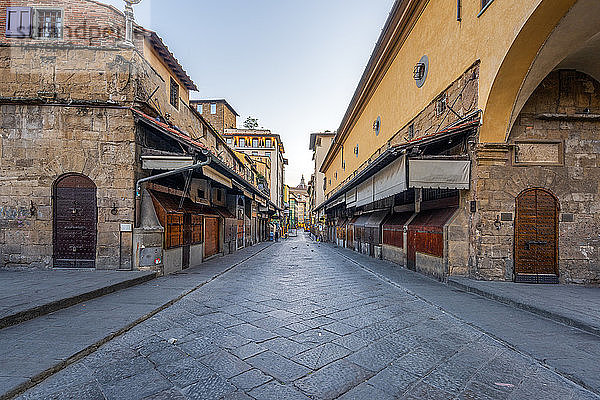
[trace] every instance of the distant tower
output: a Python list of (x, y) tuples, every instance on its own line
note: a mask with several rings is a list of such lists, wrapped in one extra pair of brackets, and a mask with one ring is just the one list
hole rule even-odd
[(304, 175), (302, 175), (300, 185), (297, 187), (300, 189), (306, 189), (307, 187), (305, 181)]

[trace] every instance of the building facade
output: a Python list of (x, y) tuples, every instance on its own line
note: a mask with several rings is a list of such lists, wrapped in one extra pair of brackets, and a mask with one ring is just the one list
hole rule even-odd
[(283, 208), (284, 203), (283, 198), (284, 176), (284, 171), (287, 160), (284, 156), (285, 151), (280, 136), (268, 130), (238, 129), (225, 129), (224, 136), (228, 145), (232, 147), (237, 151), (241, 152), (257, 160), (269, 159), (271, 177), (268, 179), (270, 190), (270, 200), (278, 207)]
[[(48, 1), (0, 1), (0, 54), (4, 61), (0, 67), (0, 177), (0, 267), (130, 269), (149, 269), (169, 273), (256, 242), (262, 234), (252, 234), (252, 219), (267, 221), (275, 207), (251, 179), (252, 173), (218, 133), (189, 103), (190, 92), (197, 90), (195, 84), (157, 34), (135, 24), (128, 33), (125, 15), (115, 8), (90, 0)], [(263, 205), (263, 212), (254, 212), (259, 204)]]
[(454, 274), (480, 279), (538, 283), (553, 282), (600, 284), (600, 232), (597, 146), (600, 142), (599, 72), (595, 56), (600, 48), (600, 4), (583, 0), (472, 1), (440, 2), (397, 0), (340, 126), (334, 141), (319, 170), (325, 175), (325, 200), (315, 210), (327, 213), (327, 236), (340, 244), (374, 256), (389, 259), (442, 279)]
[[(289, 188), (290, 196), (290, 217), (291, 225), (297, 228), (301, 228), (305, 229), (310, 223), (309, 216), (308, 208), (309, 202), (309, 197), (308, 188), (303, 175), (300, 183), (298, 186)], [(294, 216), (292, 220), (292, 206), (293, 208), (293, 214)], [(292, 198), (293, 200), (293, 207), (292, 204)]]
[(227, 101), (223, 99), (218, 99), (214, 100), (190, 100), (190, 105), (206, 120), (216, 129), (219, 134), (223, 135), (226, 129), (235, 129), (237, 126), (237, 118), (239, 115)]

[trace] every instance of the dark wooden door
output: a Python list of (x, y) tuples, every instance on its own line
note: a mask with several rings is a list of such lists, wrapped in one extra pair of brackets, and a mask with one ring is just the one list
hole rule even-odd
[(210, 257), (215, 255), (219, 253), (219, 218), (209, 218), (208, 216), (205, 220), (205, 257)]
[(524, 192), (516, 199), (515, 244), (515, 281), (533, 283), (558, 283), (558, 203), (555, 197), (547, 191), (540, 189), (532, 189)]
[(409, 228), (407, 238), (407, 268), (414, 270), (416, 269), (416, 260), (417, 238), (417, 231)]
[(185, 213), (184, 216), (184, 244), (182, 248), (182, 269), (188, 269), (190, 266), (191, 247), (192, 239), (192, 215)]
[(60, 178), (54, 186), (53, 221), (53, 254), (54, 268), (94, 268), (96, 256), (97, 228), (97, 212), (96, 185), (88, 177), (73, 174)]

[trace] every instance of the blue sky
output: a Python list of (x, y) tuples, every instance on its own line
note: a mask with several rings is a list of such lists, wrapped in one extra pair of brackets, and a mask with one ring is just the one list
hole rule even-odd
[[(134, 8), (137, 21), (147, 28), (157, 31), (201, 90), (193, 94), (192, 98), (226, 98), (239, 114), (238, 127), (249, 115), (258, 118), (260, 126), (281, 134), (289, 163), (286, 173), (286, 183), (292, 186), (297, 185), (303, 173), (308, 181), (313, 169), (309, 147), (309, 133), (337, 129), (395, 0), (144, 0)], [(122, 10), (125, 2), (119, 0), (101, 0)]]

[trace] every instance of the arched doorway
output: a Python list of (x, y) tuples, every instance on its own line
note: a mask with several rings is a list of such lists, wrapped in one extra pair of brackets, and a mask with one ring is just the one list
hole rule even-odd
[(53, 262), (54, 268), (94, 268), (96, 256), (97, 226), (97, 213), (96, 186), (88, 177), (78, 174), (68, 174), (58, 178), (53, 187)]
[(558, 220), (559, 206), (556, 197), (544, 189), (528, 189), (521, 193), (516, 200), (515, 237), (514, 241), (515, 251), (515, 281), (527, 283), (558, 283)]

